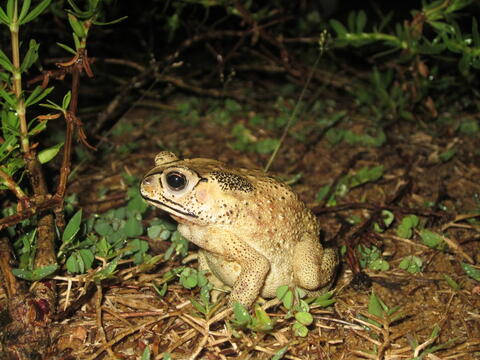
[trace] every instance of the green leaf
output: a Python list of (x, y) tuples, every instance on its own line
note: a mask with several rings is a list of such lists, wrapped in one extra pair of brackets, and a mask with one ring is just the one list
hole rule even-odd
[(281, 285), (283, 286), (279, 286), (276, 290), (276, 296), (279, 300), (283, 300), (284, 296), (286, 295), (289, 290), (289, 286), (287, 285)]
[(461, 265), (464, 271), (468, 276), (477, 281), (480, 282), (480, 269), (464, 262), (463, 261)]
[(151, 359), (151, 355), (150, 348), (148, 345), (144, 350), (141, 357), (141, 360), (149, 360)]
[(147, 234), (149, 238), (153, 239), (157, 239), (166, 240), (170, 237), (171, 233), (170, 231), (166, 230), (162, 224), (158, 225), (153, 225), (147, 228)]
[(45, 107), (52, 109), (62, 112), (63, 110), (60, 106), (51, 101), (47, 99), (47, 103), (43, 103), (39, 105)]
[(280, 140), (276, 139), (268, 138), (258, 141), (255, 145), (255, 149), (258, 153), (263, 154), (268, 154), (274, 151)]
[(478, 47), (480, 47), (480, 34), (478, 30), (478, 23), (475, 17), (473, 17), (472, 20), (472, 30), (473, 46)]
[(58, 153), (62, 147), (64, 143), (62, 142), (60, 143), (55, 145), (49, 148), (43, 150), (38, 153), (38, 159), (41, 164), (47, 163), (48, 162), (52, 160)]
[(395, 216), (394, 215), (391, 211), (385, 209), (381, 211), (381, 216), (383, 224), (381, 223), (376, 222), (374, 225), (374, 230), (379, 233), (383, 232), (391, 225), (393, 221)]
[(2, 88), (0, 88), (0, 97), (2, 97), (11, 107), (15, 109), (16, 107), (16, 99), (9, 94)]
[(118, 265), (118, 258), (116, 258), (110, 262), (106, 267), (99, 271), (94, 275), (94, 279), (95, 283), (99, 283), (103, 280), (112, 277)]
[(449, 161), (456, 153), (457, 152), (455, 148), (452, 147), (452, 148), (444, 152), (439, 155), (439, 159), (444, 163)]
[(100, 238), (102, 239), (96, 241), (95, 244), (95, 253), (100, 256), (103, 257), (107, 257), (111, 248), (110, 244), (108, 242), (105, 237)]
[(269, 331), (273, 329), (274, 322), (265, 311), (265, 310), (260, 307), (262, 306), (256, 305), (255, 306), (255, 317), (252, 318), (252, 321), (251, 328), (257, 331), (265, 331), (263, 332)]
[(286, 354), (288, 350), (288, 346), (285, 346), (277, 351), (271, 359), (272, 360), (281, 360), (285, 354)]
[(236, 301), (233, 305), (234, 319), (233, 321), (236, 327), (244, 327), (248, 325), (251, 321), (251, 317), (247, 309), (241, 304), (237, 302)]
[(68, 16), (68, 20), (75, 34), (81, 39), (86, 37), (86, 31), (83, 22), (78, 20), (73, 14), (69, 13)]
[(38, 281), (54, 273), (58, 268), (58, 264), (51, 264), (34, 270), (18, 269), (12, 269), (12, 273), (17, 277), (25, 280), (32, 281)]
[(75, 49), (79, 50), (80, 48), (81, 50), (81, 43), (79, 38), (76, 33), (72, 33), (73, 41), (74, 39)]
[(0, 22), (8, 26), (9, 26), (11, 22), (10, 20), (2, 8), (0, 6)]
[(39, 102), (40, 101), (53, 91), (54, 87), (51, 87), (44, 89), (40, 86), (37, 86), (29, 96), (25, 102), (25, 106), (27, 107)]
[(128, 18), (128, 16), (124, 16), (117, 19), (107, 22), (103, 22), (93, 21), (94, 26), (95, 25), (102, 26), (106, 26), (116, 24)]
[(21, 10), (19, 15), (18, 18), (19, 23), (21, 23), (22, 20), (25, 16), (30, 8), (31, 2), (31, 0), (23, 0), (23, 2)]
[(34, 39), (30, 39), (29, 47), (25, 55), (21, 65), (20, 70), (22, 72), (24, 72), (30, 68), (38, 59), (38, 50), (40, 46)]
[(63, 233), (62, 238), (62, 242), (63, 244), (67, 244), (71, 242), (74, 238), (80, 229), (80, 226), (82, 218), (82, 209), (80, 209), (74, 214), (67, 224)]
[(134, 217), (132, 216), (127, 219), (127, 220), (124, 227), (125, 233), (128, 237), (135, 237), (139, 236), (143, 234), (143, 226), (141, 222)]
[(154, 284), (152, 284), (152, 285), (157, 293), (160, 297), (164, 297), (168, 289), (168, 285), (165, 281), (163, 284), (161, 288), (159, 288)]
[(369, 301), (368, 308), (368, 312), (371, 314), (376, 316), (380, 318), (384, 318), (384, 312), (383, 307), (380, 300), (372, 290), (372, 292)]
[(25, 24), (31, 21), (40, 15), (49, 5), (51, 1), (52, 0), (42, 0), (31, 12), (22, 19), (23, 20), (18, 23), (21, 25)]
[(92, 268), (93, 263), (94, 259), (94, 255), (92, 251), (89, 249), (80, 249), (78, 252), (78, 253), (82, 260), (85, 267), (85, 270), (88, 270)]
[(71, 100), (71, 91), (69, 90), (65, 95), (63, 99), (62, 104), (63, 109), (67, 110)]
[(327, 307), (336, 302), (336, 300), (332, 298), (333, 294), (333, 291), (329, 291), (315, 298), (311, 304), (312, 305), (317, 305), (321, 307)]
[(68, 258), (66, 262), (66, 266), (69, 273), (73, 274), (78, 273), (83, 273), (85, 269), (85, 265), (82, 258), (81, 257), (78, 252), (74, 251)]
[(398, 267), (409, 272), (413, 274), (421, 271), (422, 267), (423, 264), (421, 259), (420, 258), (416, 256), (411, 255), (403, 258)]
[(57, 45), (68, 52), (73, 55), (76, 55), (76, 51), (72, 48), (67, 45), (57, 42), (56, 43)]
[(459, 284), (448, 275), (447, 274), (443, 274), (443, 276), (447, 283), (452, 289), (457, 291), (461, 290), (461, 288)]
[(355, 175), (351, 176), (349, 183), (349, 188), (353, 188), (368, 182), (373, 182), (379, 179), (383, 176), (384, 166), (382, 165), (371, 167), (365, 167), (359, 170)]
[(14, 9), (14, 5), (16, 5), (17, 0), (7, 0), (7, 15), (11, 23), (12, 21), (13, 23)]
[(412, 237), (413, 233), (413, 228), (414, 228), (419, 225), (419, 220), (417, 216), (412, 214), (404, 217), (399, 225), (396, 230), (396, 235), (403, 238), (407, 238), (408, 239)]
[(95, 222), (94, 229), (100, 236), (108, 236), (113, 233), (113, 229), (110, 223), (100, 218), (99, 220)]
[(308, 312), (297, 312), (295, 315), (295, 319), (300, 323), (306, 326), (311, 325), (313, 322), (313, 316)]
[(297, 321), (293, 324), (292, 328), (295, 336), (306, 337), (308, 334), (308, 328), (304, 325)]
[(362, 10), (358, 12), (356, 20), (356, 32), (358, 33), (362, 33), (365, 27), (367, 20), (366, 14), (364, 10)]
[(390, 266), (388, 262), (386, 260), (378, 258), (370, 262), (369, 261), (368, 268), (369, 268), (373, 270), (381, 271), (385, 271), (389, 270)]
[(198, 282), (198, 279), (197, 270), (190, 268), (186, 267), (180, 274), (180, 282), (184, 287), (188, 289), (192, 289), (197, 286)]
[(346, 36), (348, 32), (346, 28), (342, 24), (342, 23), (337, 20), (333, 19), (330, 19), (329, 24), (330, 22), (330, 25), (337, 34), (337, 37), (342, 38), (346, 37)]
[(443, 22), (437, 21), (430, 21), (427, 23), (440, 33), (453, 34), (455, 33), (455, 28), (451, 25)]
[(1, 66), (6, 70), (12, 73), (13, 73), (14, 69), (13, 65), (7, 55), (1, 50), (0, 51), (0, 66)]
[(426, 229), (422, 229), (420, 232), (420, 236), (423, 244), (431, 248), (440, 250), (444, 248), (445, 244), (441, 235)]
[(190, 298), (190, 301), (194, 308), (198, 311), (203, 314), (206, 314), (208, 311), (206, 306), (202, 304), (198, 301), (192, 298)]
[(470, 135), (474, 135), (480, 131), (480, 125), (477, 121), (476, 119), (467, 119), (460, 124), (459, 129), (458, 129), (460, 133)]

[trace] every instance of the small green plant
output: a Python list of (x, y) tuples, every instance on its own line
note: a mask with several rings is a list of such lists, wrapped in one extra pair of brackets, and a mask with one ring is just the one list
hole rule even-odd
[[(98, 265), (97, 257), (107, 263), (116, 262), (120, 259), (131, 259), (137, 265), (143, 264), (150, 265), (158, 260), (147, 253), (149, 247), (147, 241), (140, 239), (144, 232), (142, 221), (142, 215), (147, 209), (145, 202), (141, 199), (136, 182), (133, 182), (128, 192), (129, 199), (126, 206), (111, 210), (99, 216), (83, 219), (81, 210), (77, 211), (69, 220), (60, 238), (61, 244), (57, 252), (57, 258), (60, 263), (65, 265), (68, 272), (72, 274), (82, 274)], [(57, 269), (57, 265), (37, 269), (33, 269), (32, 261), (35, 251), (35, 243), (33, 239), (36, 231), (32, 231), (19, 238), (15, 245), (20, 254), (19, 268), (14, 270), (15, 275), (24, 279), (33, 280), (38, 280), (49, 275)], [(163, 233), (163, 239), (173, 238), (176, 233), (171, 226), (168, 234)], [(109, 268), (105, 267), (98, 276), (100, 277), (115, 269), (116, 265)], [(173, 248), (177, 246), (172, 244)]]
[(272, 152), (278, 144), (279, 140), (278, 139), (268, 138), (259, 140), (256, 136), (254, 136), (251, 130), (250, 130), (241, 123), (237, 123), (232, 129), (232, 134), (235, 138), (235, 141), (231, 145), (234, 149), (242, 151), (253, 151), (257, 152), (261, 154), (268, 154)]
[(361, 268), (368, 268), (372, 270), (387, 271), (390, 267), (388, 262), (382, 258), (381, 250), (375, 246), (367, 247), (361, 244), (357, 248), (359, 255), (359, 260)]
[[(381, 165), (371, 167), (364, 167), (352, 174), (347, 175), (340, 179), (336, 186), (335, 190), (331, 195), (327, 201), (327, 206), (332, 206), (336, 205), (336, 198), (344, 196), (352, 189), (363, 185), (372, 182), (379, 180), (383, 175), (384, 167)], [(324, 201), (326, 196), (330, 191), (331, 185), (325, 185), (317, 192), (316, 199), (317, 202)]]
[(199, 300), (193, 299), (195, 298), (190, 298), (190, 301), (195, 309), (201, 317), (208, 318), (216, 307), (211, 301), (210, 293), (213, 288), (213, 286), (208, 280), (205, 275), (205, 271), (200, 271), (196, 269), (186, 267), (181, 271), (179, 273), (179, 280), (181, 285), (188, 289), (192, 289), (196, 287), (200, 287), (200, 293)]
[(420, 237), (423, 244), (433, 249), (442, 250), (444, 250), (447, 246), (441, 235), (435, 232), (431, 231), (427, 229), (424, 229), (420, 230)]
[(150, 221), (150, 225), (147, 229), (147, 233), (150, 238), (156, 241), (165, 241), (170, 240), (171, 244), (163, 256), (165, 260), (169, 259), (175, 254), (185, 257), (188, 253), (188, 240), (183, 237), (177, 230), (177, 224), (176, 224), (164, 219), (155, 219)]
[(216, 109), (211, 114), (214, 122), (224, 125), (228, 124), (232, 122), (234, 116), (242, 110), (241, 105), (234, 100), (230, 99), (226, 99), (223, 104)]
[(413, 274), (418, 273), (422, 271), (423, 262), (422, 261), (419, 257), (412, 255), (411, 255), (404, 257), (401, 261), (398, 268), (408, 271), (408, 272)]
[[(368, 313), (375, 316), (380, 319), (382, 319), (388, 323), (392, 323), (404, 317), (403, 313), (399, 312), (401, 306), (396, 306), (392, 308), (388, 307), (372, 290), (369, 301), (368, 308)], [(376, 326), (380, 328), (384, 325), (380, 323), (372, 318), (362, 316), (358, 316), (363, 319), (369, 323)]]
[(465, 273), (471, 278), (477, 281), (478, 282), (480, 282), (480, 269), (478, 266), (476, 267), (467, 263), (463, 262), (462, 263), (461, 265)]
[[(391, 26), (390, 22), (393, 12), (383, 16), (377, 24), (369, 27), (366, 11), (351, 12), (345, 25), (334, 19), (330, 20), (330, 25), (336, 34), (332, 46), (341, 47), (352, 46), (361, 50), (376, 43), (376, 53), (371, 57), (371, 61), (383, 67), (382, 71), (375, 68), (372, 74), (370, 83), (356, 84), (353, 92), (360, 104), (367, 105), (377, 119), (397, 120), (397, 118), (414, 119), (412, 108), (417, 104), (421, 104), (433, 117), (437, 116), (436, 105), (429, 96), (435, 89), (441, 92), (445, 89), (458, 86), (454, 77), (448, 75), (452, 73), (452, 63), (456, 63), (458, 71), (467, 81), (473, 81), (475, 72), (480, 68), (480, 36), (476, 17), (471, 17), (470, 26), (460, 26), (456, 19), (463, 16), (466, 23), (464, 11), (474, 0), (454, 0), (450, 1), (438, 0), (436, 1), (423, 1), (422, 8), (411, 12), (411, 19)], [(451, 93), (446, 94), (446, 103), (451, 103)], [(430, 63), (434, 64), (429, 68)]]
[(392, 308), (388, 307), (372, 290), (369, 300), (368, 307), (368, 312), (363, 312), (357, 315), (357, 321), (364, 326), (366, 330), (370, 332), (370, 337), (375, 340), (373, 349), (366, 351), (358, 351), (358, 353), (363, 355), (366, 358), (373, 358), (372, 354), (377, 358), (383, 358), (386, 349), (384, 343), (388, 344), (391, 337), (391, 327), (398, 321), (404, 317), (403, 313), (399, 311), (401, 307), (397, 306)]
[(395, 218), (394, 214), (390, 211), (385, 209), (381, 211), (381, 219), (379, 222), (375, 222), (374, 225), (374, 229), (377, 233), (381, 233), (385, 231), (393, 222)]
[(292, 327), (295, 336), (304, 337), (308, 335), (308, 326), (312, 324), (313, 320), (313, 317), (310, 313), (310, 307), (312, 306), (327, 307), (333, 304), (336, 300), (332, 298), (333, 292), (328, 292), (317, 297), (311, 298), (305, 298), (306, 294), (303, 290), (296, 288), (292, 291), (287, 285), (276, 288), (276, 297), (282, 302), (283, 306), (287, 309), (286, 318), (295, 317), (295, 321)]
[(410, 239), (413, 235), (413, 231), (419, 224), (419, 220), (417, 216), (415, 215), (406, 215), (402, 220), (398, 226), (396, 230), (396, 235), (400, 237)]
[(279, 360), (283, 359), (284, 355), (288, 352), (288, 346), (284, 346), (286, 347), (283, 347), (276, 352), (271, 359), (272, 360)]
[(151, 358), (151, 354), (150, 347), (148, 346), (146, 346), (142, 354), (141, 359), (142, 360), (150, 360)]
[(347, 130), (339, 128), (330, 128), (326, 133), (326, 139), (333, 145), (343, 142), (352, 145), (359, 145), (369, 147), (379, 147), (383, 145), (386, 141), (386, 136), (382, 129), (378, 128), (370, 128), (366, 129), (365, 133), (357, 133), (347, 129)]
[(441, 329), (436, 323), (433, 328), (432, 332), (428, 338), (425, 342), (420, 344), (415, 338), (409, 337), (409, 344), (413, 351), (413, 356), (412, 360), (420, 360), (425, 359), (428, 355), (441, 350), (447, 349), (459, 339), (457, 338), (449, 339), (447, 342), (435, 345), (435, 343), (438, 339)]
[(255, 305), (254, 310), (254, 315), (250, 315), (247, 309), (240, 303), (236, 302), (233, 306), (234, 317), (231, 321), (232, 326), (237, 329), (249, 329), (256, 332), (268, 332), (272, 330), (274, 326), (275, 322), (258, 304)]
[(447, 274), (443, 274), (443, 276), (448, 285), (454, 290), (457, 291), (461, 290), (461, 286), (451, 277)]
[[(30, 76), (34, 65), (38, 63), (40, 44), (34, 39), (21, 39), (20, 32), (25, 25), (33, 21), (38, 21), (38, 17), (49, 8), (51, 0), (41, 0), (34, 4), (29, 0), (7, 0), (5, 10), (0, 7), (0, 24), (5, 26), (10, 30), (11, 56), (0, 50), (1, 85), (0, 94), (0, 114), (1, 118), (0, 141), (0, 190), (8, 188), (17, 198), (16, 211), (10, 213), (0, 220), (0, 229), (17, 227), (18, 233), (26, 232), (28, 237), (14, 243), (14, 247), (21, 252), (23, 259), (15, 273), (24, 279), (37, 280), (50, 275), (57, 267), (54, 241), (57, 235), (55, 231), (53, 215), (50, 210), (55, 209), (56, 221), (60, 228), (64, 226), (64, 210), (66, 186), (70, 171), (73, 142), (76, 133), (84, 145), (90, 148), (77, 113), (80, 78), (82, 73), (93, 76), (86, 50), (88, 33), (93, 25), (101, 25), (97, 21), (101, 8), (101, 0), (87, 2), (85, 11), (78, 8), (73, 0), (68, 2), (71, 8), (65, 14), (72, 32), (74, 46), (57, 44), (74, 56), (71, 60), (57, 64), (58, 69), (46, 77), (38, 76), (33, 83), (43, 80), (42, 85), (33, 86), (31, 90), (24, 88), (25, 76)], [(67, 267), (75, 272), (84, 271), (92, 265), (93, 255), (86, 244), (79, 245), (75, 235), (79, 230), (80, 213), (71, 220), (64, 232), (59, 257), (62, 257), (67, 249), (72, 252), (71, 259), (67, 261)], [(43, 132), (48, 138), (48, 122), (60, 118), (65, 119), (66, 127), (65, 141), (57, 141), (53, 146), (43, 147), (35, 137)], [(43, 170), (42, 165), (52, 160), (63, 149), (63, 156), (57, 188), (51, 194)], [(60, 106), (48, 98), (54, 88), (48, 86), (50, 80), (63, 79), (67, 73), (72, 77), (71, 89), (65, 92)], [(45, 115), (39, 105), (55, 112)], [(34, 227), (42, 228), (42, 231), (32, 231)], [(50, 265), (37, 267), (37, 263)], [(29, 184), (22, 179), (29, 179)]]

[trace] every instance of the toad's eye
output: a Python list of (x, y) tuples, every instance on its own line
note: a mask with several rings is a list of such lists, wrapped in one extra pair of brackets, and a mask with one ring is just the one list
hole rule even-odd
[(166, 181), (169, 187), (173, 190), (178, 191), (184, 189), (187, 184), (187, 180), (185, 176), (183, 174), (176, 172), (171, 172), (166, 175)]

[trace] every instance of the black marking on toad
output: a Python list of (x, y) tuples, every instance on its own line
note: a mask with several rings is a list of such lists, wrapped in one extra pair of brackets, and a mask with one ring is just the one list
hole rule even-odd
[(254, 191), (254, 186), (245, 178), (236, 174), (231, 173), (217, 170), (211, 172), (213, 178), (217, 180), (222, 190), (229, 190), (233, 191), (238, 190), (236, 191), (250, 192)]

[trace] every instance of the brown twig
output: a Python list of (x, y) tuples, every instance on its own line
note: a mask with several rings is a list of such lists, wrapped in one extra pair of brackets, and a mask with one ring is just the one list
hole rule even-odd
[(16, 279), (11, 270), (10, 264), (12, 259), (11, 258), (11, 254), (12, 250), (10, 246), (9, 239), (4, 237), (0, 237), (0, 271), (3, 277), (5, 289), (6, 289), (8, 298), (13, 298), (17, 294), (18, 288), (18, 283)]
[(239, 0), (233, 2), (236, 9), (237, 9), (245, 21), (252, 26), (251, 30), (253, 34), (252, 43), (256, 43), (260, 37), (262, 38), (275, 47), (279, 50), (281, 62), (287, 71), (292, 75), (297, 78), (304, 78), (305, 76), (304, 71), (300, 71), (292, 67), (293, 58), (288, 52), (282, 43), (270, 35), (267, 30), (260, 26), (254, 18)]

